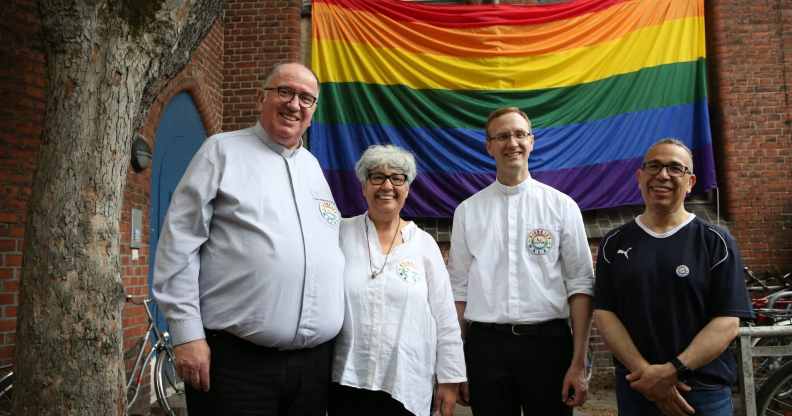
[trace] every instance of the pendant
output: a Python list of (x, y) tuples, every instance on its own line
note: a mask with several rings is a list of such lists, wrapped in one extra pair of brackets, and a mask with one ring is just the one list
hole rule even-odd
[(381, 272), (377, 271), (373, 271), (371, 274), (371, 279), (375, 279)]

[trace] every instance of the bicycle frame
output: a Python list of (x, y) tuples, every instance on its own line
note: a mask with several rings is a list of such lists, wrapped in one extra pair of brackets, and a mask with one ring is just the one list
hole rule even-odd
[[(146, 313), (149, 324), (136, 357), (134, 366), (127, 382), (127, 411), (129, 411), (137, 399), (145, 372), (145, 369), (162, 354), (168, 354), (169, 357), (173, 358), (172, 352), (167, 345), (169, 338), (169, 334), (160, 330), (154, 323), (155, 321), (150, 309), (151, 300), (146, 298), (142, 302)], [(142, 304), (135, 302), (131, 296), (127, 294), (127, 301), (134, 304)], [(153, 344), (150, 350), (146, 353), (147, 346), (152, 339), (153, 335)], [(157, 392), (157, 399), (162, 401), (161, 392)], [(134, 387), (134, 394), (129, 399), (129, 393)], [(153, 375), (155, 366), (151, 365)], [(152, 384), (152, 388), (157, 389), (157, 387)]]

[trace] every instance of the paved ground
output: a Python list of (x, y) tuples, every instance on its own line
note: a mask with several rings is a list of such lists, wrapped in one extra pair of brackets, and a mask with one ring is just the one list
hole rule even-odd
[[(585, 405), (581, 408), (575, 410), (575, 416), (616, 416), (616, 400), (613, 390), (607, 389), (592, 389)], [(454, 416), (472, 416), (470, 409), (465, 407), (457, 406)], [(151, 415), (160, 415), (164, 413), (157, 408), (155, 403), (155, 407), (151, 409)], [(179, 409), (179, 415), (186, 415), (186, 409)]]
[[(589, 397), (583, 407), (575, 410), (574, 415), (577, 416), (616, 416), (616, 400), (614, 391), (609, 389), (599, 389), (590, 391)], [(472, 416), (470, 409), (458, 405), (454, 416)]]
[[(594, 385), (591, 390), (587, 401), (584, 406), (575, 410), (574, 416), (616, 416), (617, 414), (615, 393), (613, 389), (609, 387), (598, 387)], [(472, 416), (470, 409), (465, 407), (457, 406), (454, 416)], [(735, 406), (735, 415), (742, 415), (742, 406), (739, 399), (736, 395), (733, 399)], [(157, 408), (155, 404), (148, 415), (162, 415), (165, 413)], [(177, 412), (177, 416), (187, 416), (186, 409), (180, 408)]]

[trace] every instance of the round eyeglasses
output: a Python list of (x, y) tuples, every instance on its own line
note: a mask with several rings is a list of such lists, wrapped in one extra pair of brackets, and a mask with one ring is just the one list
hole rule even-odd
[(266, 91), (276, 90), (279, 98), (283, 101), (289, 103), (297, 96), (300, 107), (305, 108), (309, 108), (313, 106), (317, 101), (317, 97), (307, 93), (299, 93), (294, 89), (290, 87), (282, 86), (274, 87), (264, 88), (265, 92)]

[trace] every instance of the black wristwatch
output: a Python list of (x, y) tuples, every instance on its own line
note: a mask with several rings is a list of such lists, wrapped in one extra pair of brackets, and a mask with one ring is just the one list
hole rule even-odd
[(676, 368), (677, 374), (677, 378), (681, 381), (685, 381), (689, 379), (692, 375), (693, 371), (689, 368), (676, 357), (674, 357), (668, 361)]

